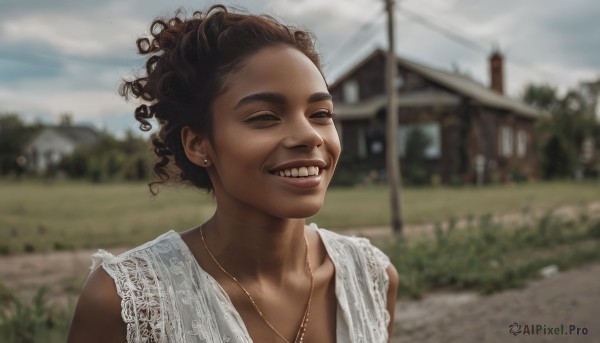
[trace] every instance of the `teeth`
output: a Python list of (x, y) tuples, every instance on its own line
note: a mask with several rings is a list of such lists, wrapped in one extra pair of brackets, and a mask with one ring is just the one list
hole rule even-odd
[(315, 166), (306, 166), (308, 167), (293, 168), (282, 170), (274, 173), (282, 177), (303, 177), (314, 176), (319, 174), (319, 167)]

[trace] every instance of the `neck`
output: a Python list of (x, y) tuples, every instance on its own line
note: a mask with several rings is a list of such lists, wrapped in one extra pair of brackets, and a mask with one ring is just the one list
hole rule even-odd
[(242, 218), (230, 215), (220, 215), (218, 208), (215, 215), (203, 225), (203, 231), (206, 243), (212, 254), (227, 271), (240, 279), (268, 280), (277, 283), (281, 283), (288, 276), (295, 273), (305, 273), (306, 265), (305, 257), (306, 249), (304, 237), (304, 219), (292, 219), (248, 217)]

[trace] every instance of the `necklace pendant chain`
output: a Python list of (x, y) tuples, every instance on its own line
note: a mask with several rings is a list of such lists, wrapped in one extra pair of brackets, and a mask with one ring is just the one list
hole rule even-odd
[(203, 233), (203, 227), (201, 227), (200, 232), (202, 241), (207, 252), (211, 258), (220, 270), (233, 281), (234, 281), (247, 297), (262, 320), (277, 336), (287, 343), (302, 343), (304, 338), (309, 319), (310, 310), (314, 287), (314, 280), (309, 253), (309, 244), (305, 234), (303, 235), (306, 248), (305, 258), (306, 262), (306, 266), (310, 279), (310, 290), (304, 313), (299, 328), (292, 342), (288, 341), (281, 333), (279, 333), (263, 314), (254, 300), (244, 286), (232, 275), (227, 271), (223, 267), (214, 256), (206, 244)]

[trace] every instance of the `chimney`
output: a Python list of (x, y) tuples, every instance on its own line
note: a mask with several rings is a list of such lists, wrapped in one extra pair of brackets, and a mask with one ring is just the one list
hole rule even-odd
[(498, 48), (495, 48), (489, 58), (490, 74), (490, 88), (495, 91), (501, 94), (504, 94), (504, 82), (503, 61), (503, 57)]

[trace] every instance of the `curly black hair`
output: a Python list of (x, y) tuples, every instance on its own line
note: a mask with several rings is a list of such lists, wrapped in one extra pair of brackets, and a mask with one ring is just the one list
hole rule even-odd
[(186, 126), (201, 134), (205, 134), (212, 142), (214, 137), (212, 128), (211, 111), (212, 101), (226, 89), (226, 76), (234, 72), (243, 60), (263, 48), (282, 44), (292, 46), (303, 53), (321, 70), (319, 57), (315, 50), (312, 33), (287, 26), (266, 15), (254, 15), (239, 11), (232, 13), (224, 5), (214, 5), (205, 13), (195, 11), (191, 18), (185, 18), (179, 9), (172, 18), (157, 18), (150, 25), (150, 37), (138, 38), (136, 42), (138, 54), (149, 56), (145, 64), (145, 75), (137, 76), (130, 80), (123, 80), (118, 93), (127, 99), (132, 96), (141, 100), (142, 104), (135, 109), (135, 117), (142, 131), (152, 130), (151, 118), (156, 118), (160, 131), (152, 137), (153, 151), (157, 158), (152, 169), (158, 178), (148, 184), (151, 193), (156, 196), (159, 186), (168, 182), (174, 177), (180, 182), (187, 183), (211, 193), (214, 189), (206, 170), (190, 161), (185, 154), (181, 139), (181, 129)]

